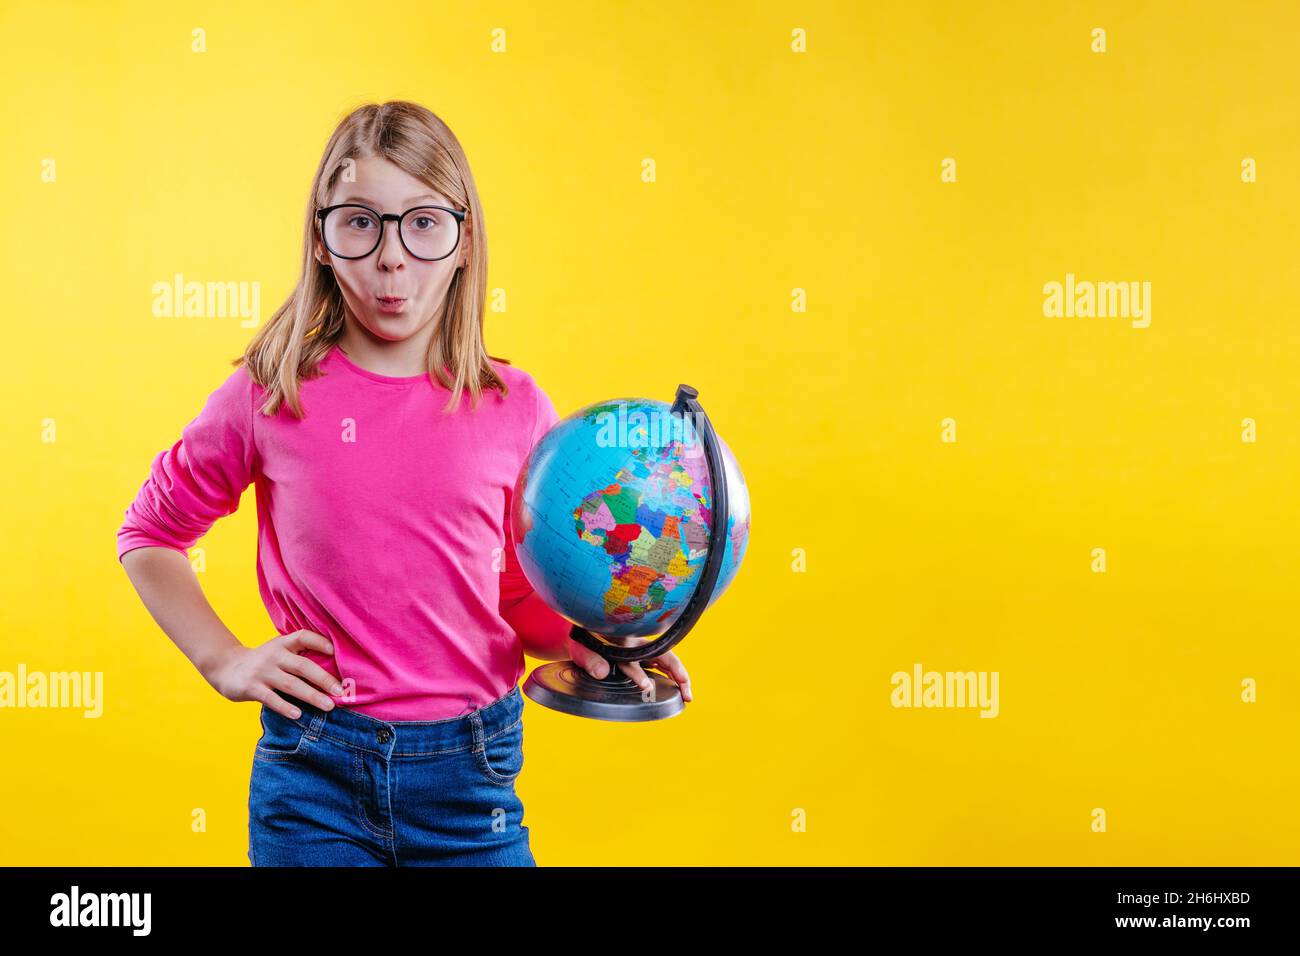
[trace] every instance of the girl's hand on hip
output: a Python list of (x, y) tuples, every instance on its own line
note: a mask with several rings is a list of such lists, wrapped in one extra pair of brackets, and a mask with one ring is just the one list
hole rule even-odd
[(286, 635), (280, 635), (255, 648), (235, 644), (220, 657), (205, 676), (211, 685), (226, 698), (233, 701), (257, 701), (285, 717), (296, 720), (301, 711), (277, 694), (277, 690), (327, 711), (335, 706), (327, 694), (340, 695), (345, 691), (340, 682), (319, 665), (302, 655), (303, 650), (311, 650), (333, 655), (332, 641), (322, 635), (308, 630), (299, 630)]

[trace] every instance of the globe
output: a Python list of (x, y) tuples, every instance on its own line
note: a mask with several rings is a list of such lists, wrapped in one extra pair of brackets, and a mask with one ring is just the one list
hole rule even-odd
[[(665, 632), (681, 614), (694, 591), (709, 553), (712, 494), (705, 446), (689, 415), (672, 414), (670, 404), (650, 399), (628, 397), (586, 406), (559, 421), (537, 442), (521, 468), (514, 489), (510, 524), (518, 563), (533, 588), (554, 611), (591, 632), (610, 638), (653, 637)], [(727, 485), (728, 511), (723, 562), (706, 607), (711, 606), (733, 580), (745, 554), (750, 524), (750, 504), (744, 477), (726, 443), (718, 436)]]

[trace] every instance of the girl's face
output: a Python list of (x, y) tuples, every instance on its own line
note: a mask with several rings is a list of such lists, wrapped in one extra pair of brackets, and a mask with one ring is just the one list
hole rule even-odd
[[(457, 267), (469, 261), (470, 222), (462, 222), (459, 241), (451, 255), (432, 262), (413, 257), (400, 242), (396, 220), (384, 222), (382, 239), (377, 249), (361, 259), (346, 259), (333, 255), (323, 243), (318, 220), (315, 241), (316, 258), (331, 267), (352, 318), (376, 338), (393, 342), (406, 340), (427, 327), (439, 314)], [(400, 215), (414, 206), (433, 204), (454, 208), (459, 207), (386, 159), (367, 156), (355, 161), (356, 182), (337, 182), (325, 205), (361, 203), (380, 213)], [(364, 218), (353, 222), (357, 228), (378, 229), (379, 223), (370, 221), (363, 210), (347, 210), (349, 217), (358, 214)], [(408, 218), (408, 229), (415, 229), (421, 222), (412, 223), (413, 216)], [(396, 303), (380, 301), (395, 297), (404, 301)], [(331, 214), (331, 219), (344, 213), (342, 209)], [(408, 242), (416, 241), (408, 234)]]

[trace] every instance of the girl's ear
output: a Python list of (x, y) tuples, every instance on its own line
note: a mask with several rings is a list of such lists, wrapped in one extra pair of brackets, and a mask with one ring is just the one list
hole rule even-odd
[[(457, 248), (458, 262), (458, 269), (466, 268), (472, 255), (474, 232), (472, 222), (468, 218), (462, 221), (459, 247)], [(468, 206), (464, 211), (468, 212)]]
[(328, 260), (321, 236), (319, 223), (315, 223), (313, 229), (313, 253), (318, 262), (327, 268), (333, 268)]

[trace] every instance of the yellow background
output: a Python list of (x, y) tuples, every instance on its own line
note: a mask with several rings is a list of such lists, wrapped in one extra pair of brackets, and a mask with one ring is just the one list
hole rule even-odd
[[(0, 8), (8, 227), (0, 232), (6, 303), (1, 669), (104, 671), (105, 716), (55, 710), (1, 710), (0, 862), (11, 864), (247, 864), (247, 790), (258, 708), (220, 699), (153, 623), (115, 559), (114, 535), (155, 454), (175, 441), (253, 334), (234, 318), (154, 318), (152, 284), (172, 280), (261, 282), (263, 322), (295, 283), (307, 187), (330, 130), (361, 102), (410, 97), (442, 115), (464, 143), (485, 205), (492, 286), (507, 290), (508, 311), (488, 314), (488, 347), (536, 376), (561, 411), (629, 393), (670, 399), (678, 382), (691, 383), (746, 472), (754, 511), (750, 548), (738, 579), (679, 649), (697, 694), (682, 717), (642, 726), (578, 720), (528, 704), (521, 795), (539, 864), (1291, 864), (1300, 850), (1296, 596), (1300, 441), (1298, 10), (1293, 3), (387, 3), (95, 4), (11, 2)], [(255, 579), (254, 491), (207, 535), (203, 588), (219, 614), (247, 644), (274, 636)], [(927, 669), (998, 671), (1001, 714), (892, 708), (890, 674), (918, 662)], [(1081, 280), (1152, 282), (1152, 321), (1044, 318), (1042, 286), (1070, 272)], [(940, 182), (942, 158), (956, 159), (958, 182)], [(1241, 182), (1242, 158), (1257, 160), (1258, 182)], [(1091, 52), (1093, 27), (1107, 30), (1107, 52)], [(1107, 549), (1107, 573), (1090, 570), (1095, 547)], [(791, 52), (793, 29), (807, 30), (807, 53)], [(1241, 441), (1242, 419), (1257, 421), (1258, 442)], [(958, 441), (941, 442), (942, 419), (956, 420)], [(1092, 809), (1106, 809), (1107, 833), (1092, 832)], [(191, 53), (191, 30), (203, 28), (208, 51)], [(1244, 678), (1258, 682), (1258, 702), (1241, 701)], [(794, 288), (807, 290), (807, 312), (791, 311)], [(207, 832), (191, 832), (193, 808), (206, 811)], [(506, 52), (491, 52), (492, 29), (505, 29)], [(44, 159), (56, 160), (57, 182), (40, 181)]]

